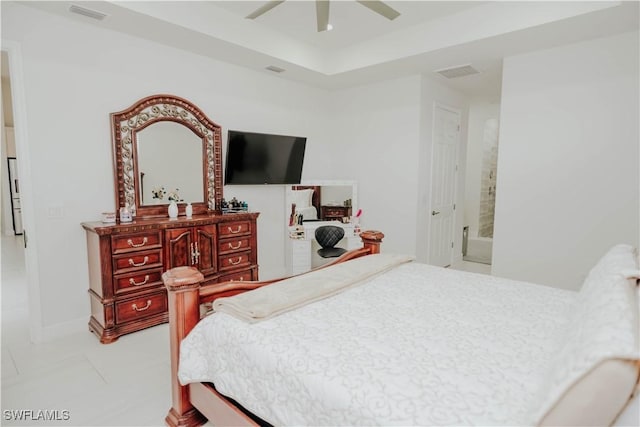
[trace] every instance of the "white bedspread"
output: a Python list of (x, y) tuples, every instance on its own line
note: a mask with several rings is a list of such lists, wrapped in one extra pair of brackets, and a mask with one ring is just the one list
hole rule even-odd
[[(249, 324), (220, 312), (202, 320), (182, 343), (179, 376), (181, 382), (212, 382), (220, 392), (235, 399), (252, 412), (275, 425), (524, 425), (530, 423), (533, 408), (528, 407), (557, 344), (555, 331), (562, 330), (576, 294), (569, 291), (445, 269), (409, 262), (362, 285), (260, 323)], [(390, 305), (396, 308), (392, 311), (379, 309)]]
[(318, 215), (317, 210), (315, 206), (309, 206), (307, 207), (296, 207), (296, 211), (300, 214), (302, 215), (304, 220), (316, 220), (318, 219)]

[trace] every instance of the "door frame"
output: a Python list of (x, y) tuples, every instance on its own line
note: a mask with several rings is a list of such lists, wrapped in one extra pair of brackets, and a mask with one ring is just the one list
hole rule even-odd
[[(433, 210), (432, 203), (432, 182), (434, 166), (434, 151), (436, 109), (439, 108), (457, 114), (459, 118), (459, 123), (458, 138), (456, 143), (455, 152), (456, 166), (453, 183), (453, 198), (455, 207), (453, 211), (453, 225), (450, 238), (453, 243), (450, 253), (449, 266), (453, 263), (455, 256), (454, 252), (455, 246), (455, 235), (457, 223), (458, 207), (456, 202), (458, 197), (460, 164), (460, 149), (462, 130), (462, 109), (438, 101), (434, 101), (432, 110), (431, 125), (430, 173), (429, 178), (429, 193), (428, 208), (426, 212), (428, 219), (427, 223), (428, 237), (430, 240), (432, 228), (432, 222), (433, 216), (429, 213)], [(431, 241), (427, 241), (427, 263), (431, 264), (432, 259), (431, 248)]]
[(27, 283), (29, 327), (31, 341), (37, 343), (43, 341), (42, 311), (37, 249), (37, 237), (34, 213), (34, 196), (28, 144), (26, 104), (21, 45), (17, 42), (3, 39), (1, 49), (6, 52), (9, 60), (9, 73), (11, 81), (11, 92), (13, 108), (16, 154), (18, 167), (21, 172), (21, 202), (23, 218), (23, 227), (25, 231), (23, 236), (26, 240), (25, 257), (25, 267)]

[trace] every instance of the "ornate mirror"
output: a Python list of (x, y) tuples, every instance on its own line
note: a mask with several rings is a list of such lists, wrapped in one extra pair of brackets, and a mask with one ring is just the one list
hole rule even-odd
[(162, 217), (167, 215), (167, 205), (172, 198), (180, 203), (192, 203), (194, 215), (219, 208), (222, 195), (221, 127), (213, 122), (197, 107), (184, 99), (169, 95), (156, 95), (142, 99), (126, 110), (111, 114), (114, 151), (114, 161), (116, 184), (116, 209), (126, 206), (133, 207), (138, 218), (151, 217)]

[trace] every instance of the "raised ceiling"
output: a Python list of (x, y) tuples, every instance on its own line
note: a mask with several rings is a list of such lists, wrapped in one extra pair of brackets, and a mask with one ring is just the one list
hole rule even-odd
[[(486, 2), (462, 1), (389, 1), (385, 2), (402, 14), (391, 22), (361, 5), (354, 0), (345, 1), (335, 0), (330, 2), (329, 22), (333, 25), (333, 30), (318, 34), (316, 27), (316, 10), (314, 1), (296, 1), (288, 0), (256, 19), (256, 25), (261, 25), (281, 32), (290, 37), (321, 49), (328, 50), (339, 49), (412, 26), (441, 18)], [(266, 3), (266, 1), (218, 1), (209, 3), (215, 7), (224, 9), (242, 18)]]
[[(386, 20), (351, 0), (331, 0), (330, 18), (334, 31), (316, 32), (314, 1), (288, 0), (255, 20), (244, 19), (246, 15), (264, 3), (260, 1), (217, 1), (201, 2), (181, 1), (115, 2), (24, 2), (29, 5), (87, 23), (127, 33), (267, 73), (264, 67), (273, 66), (284, 69), (278, 76), (328, 89), (342, 88), (410, 74), (427, 73), (446, 84), (471, 96), (498, 97), (500, 92), (502, 59), (508, 56), (638, 29), (638, 2), (594, 1), (512, 2), (386, 1), (402, 15), (392, 21)], [(471, 63), (481, 73), (448, 80), (433, 71), (439, 69)], [(109, 14), (103, 22), (72, 14), (68, 10), (71, 3)]]

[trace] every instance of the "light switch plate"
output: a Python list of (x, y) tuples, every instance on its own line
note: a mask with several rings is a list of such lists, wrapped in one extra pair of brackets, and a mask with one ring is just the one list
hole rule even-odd
[(64, 214), (64, 205), (60, 204), (57, 204), (53, 205), (49, 205), (47, 209), (47, 217), (50, 219), (58, 219), (63, 218)]

